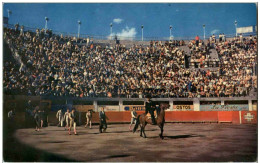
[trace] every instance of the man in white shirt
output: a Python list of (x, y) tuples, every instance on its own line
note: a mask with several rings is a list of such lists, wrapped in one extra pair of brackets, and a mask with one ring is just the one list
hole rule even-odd
[(89, 123), (89, 127), (91, 130), (92, 126), (91, 128), (92, 122), (92, 114), (93, 110), (88, 110), (87, 114), (86, 112), (86, 117), (87, 121), (85, 127), (85, 129), (88, 125)]
[(67, 111), (64, 115), (64, 118), (66, 123), (65, 130), (69, 128), (69, 116), (70, 112), (68, 108)]
[(130, 132), (132, 130), (131, 127), (133, 123), (136, 123), (137, 115), (136, 111), (132, 108), (131, 111), (131, 122), (129, 128)]
[(9, 119), (13, 119), (14, 115), (15, 115), (13, 110), (10, 110), (8, 113), (8, 117)]
[(74, 134), (77, 135), (76, 128), (77, 117), (75, 112), (75, 108), (73, 108), (71, 113), (69, 115), (70, 122), (69, 131), (69, 135), (71, 135), (70, 130), (71, 132), (71, 128), (73, 125), (74, 130)]
[(63, 121), (64, 121), (63, 117), (64, 119), (63, 115), (62, 110), (61, 108), (60, 111), (59, 109), (56, 115), (56, 118), (59, 120), (58, 127), (63, 127)]

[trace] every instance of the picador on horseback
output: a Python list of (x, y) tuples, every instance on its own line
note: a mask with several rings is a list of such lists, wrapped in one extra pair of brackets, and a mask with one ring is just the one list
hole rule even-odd
[(154, 114), (155, 108), (154, 102), (152, 101), (151, 100), (151, 96), (147, 96), (147, 100), (145, 104), (145, 113), (147, 116), (147, 113), (150, 113), (152, 121), (152, 124), (155, 125), (156, 123)]
[[(144, 113), (140, 115), (138, 115), (135, 126), (133, 130), (133, 132), (137, 131), (139, 125), (140, 127), (140, 136), (146, 138), (145, 130), (145, 126), (148, 124), (156, 124), (160, 127), (161, 131), (161, 132), (159, 135), (162, 140), (164, 138), (163, 133), (163, 129), (165, 121), (165, 110), (169, 108), (169, 104), (167, 103), (159, 103), (161, 104), (157, 107), (156, 108), (153, 104), (156, 102), (151, 102), (150, 97), (146, 103), (146, 113)], [(156, 109), (157, 116), (155, 120), (155, 118), (153, 114)], [(147, 112), (148, 112), (151, 114), (151, 118), (153, 116), (152, 120), (148, 115), (147, 117)]]

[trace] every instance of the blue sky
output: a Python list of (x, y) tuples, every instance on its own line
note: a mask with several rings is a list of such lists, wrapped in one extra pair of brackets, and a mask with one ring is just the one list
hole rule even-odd
[(57, 31), (73, 33), (77, 33), (78, 27), (77, 21), (81, 19), (81, 33), (83, 34), (108, 36), (110, 33), (110, 28), (109, 24), (113, 22), (113, 32), (119, 34), (126, 36), (132, 36), (141, 37), (141, 25), (144, 25), (144, 37), (169, 37), (169, 26), (173, 25), (173, 35), (176, 37), (192, 37), (196, 35), (203, 35), (202, 23), (206, 25), (206, 35), (210, 35), (214, 30), (217, 35), (217, 33), (234, 34), (235, 30), (234, 21), (237, 20), (239, 27), (255, 25), (257, 24), (257, 14), (256, 5), (253, 3), (149, 3), (73, 3), (37, 3), (33, 4), (27, 3), (5, 3), (3, 9), (3, 15), (7, 17), (7, 9), (11, 9), (12, 13), (9, 23), (12, 24), (19, 22), (19, 24), (31, 27), (35, 27), (44, 28), (45, 22), (45, 16), (49, 17), (48, 28)]

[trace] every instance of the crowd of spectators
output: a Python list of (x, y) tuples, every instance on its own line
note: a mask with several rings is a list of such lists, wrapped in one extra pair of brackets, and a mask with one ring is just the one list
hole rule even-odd
[[(119, 44), (114, 47), (103, 47), (81, 40), (74, 37), (64, 37), (61, 35), (54, 35), (44, 31), (26, 32), (16, 29), (4, 28), (4, 39), (8, 44), (10, 48), (15, 50), (21, 58), (21, 62), (20, 67), (11, 67), (15, 63), (5, 61), (4, 66), (4, 78), (3, 82), (5, 94), (18, 95), (16, 94), (29, 95), (52, 96), (87, 97), (115, 97), (142, 98), (148, 95), (159, 98), (170, 97), (190, 97), (188, 98), (200, 97), (247, 96), (252, 88), (256, 89), (256, 76), (252, 74), (253, 64), (256, 63), (256, 49), (257, 45), (256, 41), (244, 42), (238, 43), (237, 40), (230, 42), (221, 42), (215, 46), (219, 53), (221, 65), (219, 69), (211, 70), (199, 70), (195, 71), (185, 68), (185, 52), (179, 46), (184, 45), (184, 41), (174, 41), (163, 43), (159, 41), (151, 41), (150, 46), (135, 45), (128, 49), (123, 45)], [(225, 65), (226, 61), (237, 66)]]
[(210, 51), (211, 48), (214, 48), (214, 46), (211, 46), (212, 40), (212, 39), (207, 40), (207, 41), (205, 44), (197, 35), (195, 39), (196, 40), (191, 40), (189, 43), (188, 47), (190, 48), (190, 52), (191, 56), (190, 61), (190, 67), (193, 68), (204, 68), (215, 67), (219, 67), (219, 59), (217, 58), (212, 58)]
[(257, 41), (256, 37), (251, 36), (248, 38), (244, 38), (240, 36), (232, 40), (223, 42), (216, 43), (216, 49), (218, 52), (220, 60), (220, 75), (225, 79), (226, 83), (225, 85), (226, 89), (225, 94), (229, 96), (237, 96), (248, 95), (251, 90), (257, 91)]

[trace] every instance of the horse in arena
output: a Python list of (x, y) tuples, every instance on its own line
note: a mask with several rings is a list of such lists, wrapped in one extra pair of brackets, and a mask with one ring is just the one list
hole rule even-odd
[[(161, 139), (165, 138), (163, 136), (163, 129), (165, 121), (165, 109), (167, 109), (169, 108), (169, 104), (165, 103), (161, 103), (159, 109), (157, 110), (157, 114), (156, 123), (160, 128), (161, 129), (161, 133), (159, 135)], [(140, 132), (140, 136), (146, 138), (145, 130), (145, 126), (148, 124), (152, 124), (152, 119), (145, 115), (147, 114), (144, 113), (140, 115), (137, 118), (135, 126), (133, 130), (134, 133), (138, 128), (139, 124), (141, 129)]]

